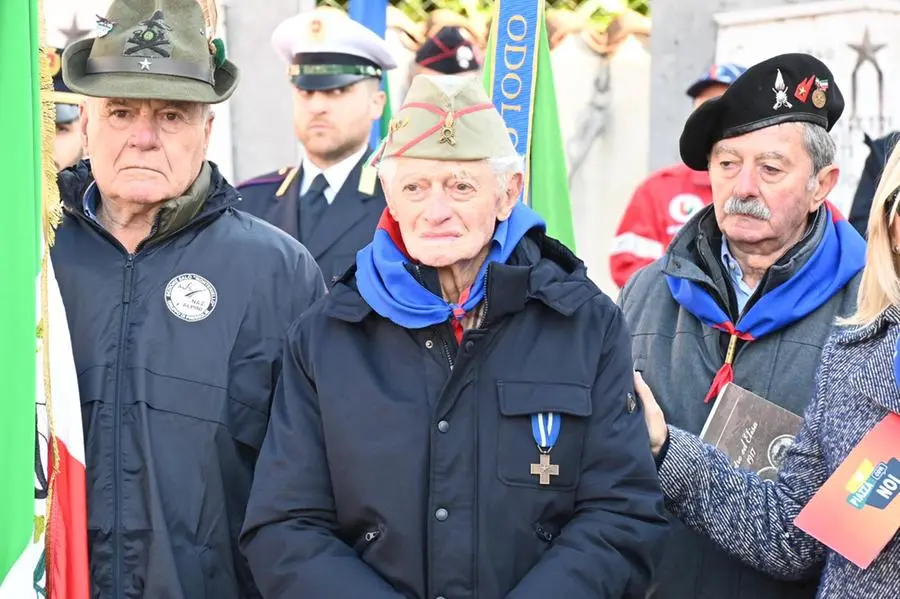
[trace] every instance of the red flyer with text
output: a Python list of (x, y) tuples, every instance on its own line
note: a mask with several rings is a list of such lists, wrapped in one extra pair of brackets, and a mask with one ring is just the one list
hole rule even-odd
[(900, 500), (894, 501), (900, 492), (900, 417), (892, 412), (866, 434), (835, 472), (812, 498), (793, 522), (796, 526), (861, 568), (868, 567), (900, 528)]

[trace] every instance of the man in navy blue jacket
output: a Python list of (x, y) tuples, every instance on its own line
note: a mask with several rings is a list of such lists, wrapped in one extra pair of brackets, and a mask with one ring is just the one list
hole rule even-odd
[(69, 45), (63, 56), (63, 74), (71, 90), (87, 95), (80, 131), (92, 159), (60, 173), (59, 186), (65, 212), (51, 253), (71, 333), (83, 415), (87, 487), (91, 596), (199, 599), (257, 599), (259, 593), (236, 543), (281, 364), (283, 341), (290, 323), (326, 292), (321, 274), (309, 253), (293, 239), (264, 222), (235, 210), (239, 195), (205, 156), (214, 120), (209, 105), (226, 100), (237, 86), (238, 70), (201, 33), (207, 29), (197, 0), (116, 0), (102, 22), (107, 28), (103, 35)]

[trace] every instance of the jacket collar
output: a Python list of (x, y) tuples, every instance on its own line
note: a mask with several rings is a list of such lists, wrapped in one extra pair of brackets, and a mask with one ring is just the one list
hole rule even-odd
[[(237, 192), (220, 173), (215, 163), (207, 161), (203, 166), (200, 175), (184, 196), (166, 202), (166, 207), (158, 213), (151, 236), (155, 241), (165, 237), (214, 215), (222, 212), (238, 203), (240, 199)], [(85, 194), (89, 192), (94, 182), (90, 160), (83, 160), (77, 164), (60, 172), (57, 179), (62, 203), (65, 210), (73, 214), (84, 215), (83, 202)]]
[[(676, 234), (663, 260), (663, 273), (674, 277), (690, 279), (713, 291), (722, 306), (729, 306), (729, 311), (736, 311), (732, 284), (720, 260), (723, 237), (715, 218), (714, 205), (709, 205), (700, 210), (695, 217)], [(745, 310), (766, 293), (790, 279), (813, 255), (825, 233), (828, 218), (824, 205), (811, 218), (804, 236), (769, 268)]]
[(330, 188), (335, 190), (335, 195), (340, 191), (363, 160), (371, 153), (371, 149), (366, 144), (339, 162), (323, 170), (312, 163), (305, 154), (301, 162), (302, 180), (300, 184), (300, 196), (304, 195), (308, 190), (314, 178), (319, 174), (323, 174)]
[[(532, 230), (520, 242), (507, 264), (494, 263), (489, 267), (487, 285), (488, 310), (484, 319), (491, 321), (522, 311), (529, 300), (539, 301), (560, 314), (567, 316), (572, 314), (582, 305), (601, 292), (587, 277), (585, 265), (564, 245), (536, 230)], [(357, 291), (355, 277), (356, 268), (355, 264), (348, 269), (331, 290), (325, 304), (325, 313), (332, 317), (349, 322), (361, 322), (372, 310)], [(426, 281), (437, 278), (425, 276)]]
[(873, 341), (872, 347), (866, 349), (865, 353), (867, 357), (863, 363), (848, 374), (851, 386), (875, 403), (890, 411), (900, 414), (900, 389), (894, 373), (895, 350), (900, 330), (900, 306), (890, 306), (869, 325), (858, 327), (846, 327), (838, 329), (835, 334), (836, 342), (840, 345), (848, 346)]

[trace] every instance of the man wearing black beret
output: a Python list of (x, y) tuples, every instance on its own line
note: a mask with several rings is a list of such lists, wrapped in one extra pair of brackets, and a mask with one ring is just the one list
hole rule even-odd
[(445, 26), (423, 44), (416, 53), (414, 66), (410, 69), (409, 82), (418, 74), (442, 74), (446, 75), (467, 74), (478, 71), (481, 66), (476, 46), (472, 43), (458, 26)]
[[(807, 54), (784, 54), (748, 68), (721, 96), (702, 105), (687, 120), (680, 141), (681, 158), (691, 169), (709, 172), (713, 201), (682, 228), (663, 257), (632, 277), (619, 299), (632, 333), (636, 389), (645, 405), (651, 441), (663, 487), (678, 463), (678, 440), (670, 442), (668, 425), (698, 435), (722, 389), (730, 381), (800, 416), (811, 395), (820, 354), (836, 318), (853, 312), (866, 243), (826, 200), (838, 180), (834, 142), (829, 133), (844, 109), (843, 97), (827, 65)], [(677, 599), (805, 599), (814, 597), (818, 573), (803, 573), (813, 580), (778, 581), (745, 564), (674, 520), (676, 516), (692, 524), (692, 515), (678, 511), (677, 504), (666, 503), (673, 511), (673, 531), (664, 549), (654, 598)], [(708, 535), (718, 540), (731, 533), (729, 521)], [(762, 549), (758, 555), (740, 555), (747, 564), (763, 564)]]

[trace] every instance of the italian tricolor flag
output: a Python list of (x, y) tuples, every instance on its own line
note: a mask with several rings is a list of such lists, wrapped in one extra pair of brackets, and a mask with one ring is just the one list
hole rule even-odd
[[(87, 554), (84, 450), (78, 387), (66, 317), (48, 251), (58, 202), (52, 158), (53, 103), (41, 101), (41, 72), (38, 0), (0, 0), (0, 137), (8, 150), (3, 157), (4, 204), (0, 225), (0, 254), (3, 258), (0, 293), (0, 381), (4, 381), (0, 399), (0, 472), (3, 480), (0, 495), (0, 599), (21, 599), (44, 597), (55, 599), (88, 599), (89, 593)], [(43, 89), (51, 86), (45, 67)]]

